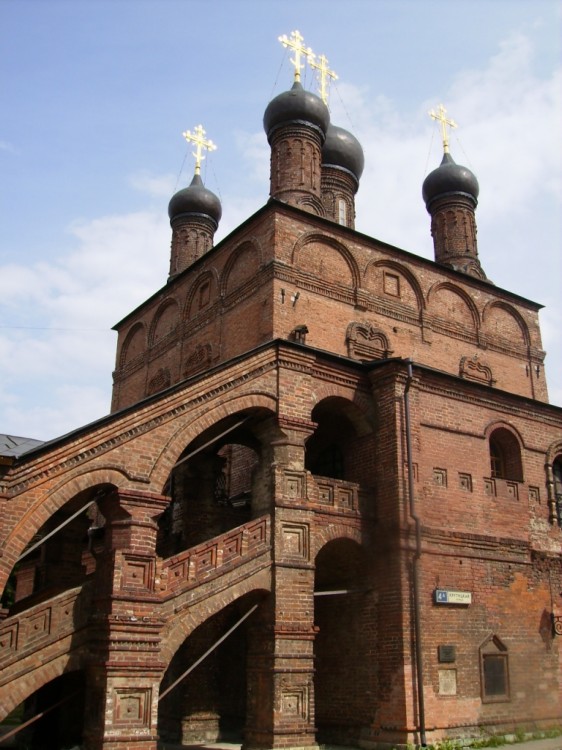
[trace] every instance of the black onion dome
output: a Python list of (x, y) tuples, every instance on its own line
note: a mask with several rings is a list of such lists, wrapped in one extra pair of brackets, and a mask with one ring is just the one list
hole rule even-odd
[(456, 164), (449, 153), (445, 153), (440, 166), (429, 174), (424, 181), (422, 191), (422, 195), (427, 207), (436, 198), (447, 194), (462, 193), (470, 196), (476, 204), (479, 192), (479, 185), (476, 177), (468, 168)]
[(182, 214), (202, 214), (210, 217), (218, 224), (222, 215), (222, 207), (220, 201), (216, 195), (205, 187), (199, 174), (195, 174), (190, 185), (174, 194), (169, 203), (168, 212), (170, 221)]
[(282, 93), (273, 99), (266, 108), (263, 119), (264, 129), (269, 139), (272, 132), (279, 126), (297, 122), (305, 122), (320, 129), (324, 137), (329, 126), (329, 111), (321, 98), (311, 92), (305, 90), (299, 82), (295, 82), (290, 90)]
[(351, 133), (344, 129), (330, 124), (328, 128), (325, 142), (322, 151), (322, 164), (328, 166), (336, 166), (350, 171), (355, 177), (359, 181), (363, 172), (364, 166), (364, 155), (363, 150), (358, 140)]

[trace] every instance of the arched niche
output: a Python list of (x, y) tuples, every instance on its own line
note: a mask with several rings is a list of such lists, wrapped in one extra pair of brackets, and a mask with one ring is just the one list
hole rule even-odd
[(419, 314), (424, 308), (423, 294), (418, 279), (407, 267), (395, 262), (382, 260), (369, 263), (366, 268), (364, 285), (367, 290), (386, 300), (398, 302), (411, 308)]
[(125, 339), (122, 346), (119, 361), (121, 368), (146, 352), (147, 346), (147, 334), (145, 325), (141, 322), (136, 322), (131, 328), (126, 335)]
[(191, 288), (187, 297), (186, 306), (185, 317), (189, 320), (210, 307), (216, 300), (218, 296), (218, 279), (216, 273), (212, 271), (205, 271), (196, 279)]
[(457, 328), (461, 331), (475, 333), (480, 325), (480, 317), (476, 306), (464, 289), (449, 282), (442, 282), (433, 286), (428, 295), (428, 312), (445, 325), (450, 325)]
[(169, 298), (162, 303), (155, 314), (150, 328), (149, 339), (149, 344), (151, 347), (170, 334), (178, 324), (180, 316), (179, 305), (175, 299)]
[(528, 346), (530, 342), (530, 337), (528, 327), (526, 323), (518, 311), (509, 304), (499, 301), (494, 301), (487, 306), (484, 310), (483, 317), (483, 331), (487, 334), (508, 341), (513, 345)]
[(261, 264), (261, 254), (259, 248), (255, 242), (249, 240), (234, 248), (225, 266), (221, 280), (221, 289), (224, 296), (228, 295), (256, 276), (259, 271)]
[(326, 282), (354, 289), (359, 288), (359, 269), (353, 256), (347, 247), (338, 241), (320, 234), (312, 233), (300, 239), (294, 247), (291, 260), (294, 266), (304, 273), (313, 275), (317, 279), (321, 279)]

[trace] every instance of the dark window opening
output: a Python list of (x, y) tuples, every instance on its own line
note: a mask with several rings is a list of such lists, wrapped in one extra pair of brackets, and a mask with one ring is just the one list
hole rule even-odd
[(508, 662), (508, 653), (507, 648), (497, 636), (492, 636), (480, 647), (480, 660), (482, 699), (483, 703), (507, 701), (510, 699)]
[(344, 479), (344, 459), (342, 449), (336, 444), (331, 444), (326, 447), (316, 456), (314, 461), (307, 467), (313, 474), (336, 479)]
[(508, 698), (507, 664), (507, 655), (503, 654), (484, 654), (483, 658), (484, 698)]
[(495, 478), (505, 478), (505, 462), (501, 447), (496, 440), (490, 438), (490, 452), (491, 472), (491, 476)]
[(492, 478), (495, 478), (516, 481), (523, 481), (523, 472), (520, 445), (515, 435), (507, 428), (500, 427), (491, 434), (489, 440), (490, 469)]

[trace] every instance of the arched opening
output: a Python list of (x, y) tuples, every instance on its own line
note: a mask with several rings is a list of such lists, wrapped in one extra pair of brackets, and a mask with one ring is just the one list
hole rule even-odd
[(170, 474), (164, 493), (171, 496), (171, 502), (159, 523), (157, 554), (162, 557), (168, 557), (237, 527), (270, 510), (270, 477), (271, 463), (269, 446), (273, 437), (279, 433), (270, 412), (264, 409), (256, 409), (237, 413), (219, 422), (197, 437), (185, 450)]
[(356, 405), (342, 398), (330, 397), (318, 403), (312, 413), (312, 420), (317, 423), (317, 428), (306, 444), (305, 468), (314, 475), (360, 483), (373, 484), (372, 475), (373, 466), (368, 457), (373, 455), (373, 435), (368, 420)]
[(494, 430), (491, 434), (489, 440), (489, 448), (491, 476), (495, 478), (516, 481), (523, 481), (523, 473), (520, 448), (518, 440), (512, 432), (506, 428), (501, 427)]
[(98, 485), (80, 492), (52, 515), (35, 533), (13, 569), (2, 597), (2, 606), (12, 614), (22, 610), (40, 600), (48, 598), (68, 589), (79, 585), (96, 569), (96, 551), (101, 551), (103, 544), (103, 529), (105, 522), (96, 502), (101, 496), (111, 489), (113, 485)]
[(81, 671), (74, 671), (62, 675), (41, 687), (31, 695), (10, 714), (0, 727), (0, 737), (5, 737), (9, 732), (17, 732), (7, 739), (5, 747), (26, 748), (33, 750), (51, 750), (55, 748), (69, 748), (81, 746), (84, 726), (85, 684), (85, 674)]
[[(222, 742), (242, 743), (246, 717), (247, 676), (246, 672), (248, 645), (251, 631), (246, 620), (240, 621), (262, 597), (262, 593), (254, 592), (238, 600), (204, 622), (193, 631), (179, 648), (172, 659), (161, 684), (161, 695), (178, 680), (176, 685), (161, 699), (159, 707), (158, 729), (161, 741), (188, 745)], [(226, 639), (213, 648), (232, 627), (236, 627)], [(205, 657), (191, 670), (203, 655)]]
[(376, 707), (377, 686), (376, 651), (377, 625), (375, 596), (370, 588), (369, 566), (364, 549), (350, 539), (339, 539), (328, 543), (317, 555), (315, 577), (315, 609), (314, 622), (318, 629), (315, 641), (315, 696), (317, 741), (322, 744), (358, 746), (361, 728), (367, 727)]

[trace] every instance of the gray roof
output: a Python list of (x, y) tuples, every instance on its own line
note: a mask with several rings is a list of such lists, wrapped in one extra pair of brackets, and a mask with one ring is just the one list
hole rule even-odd
[(16, 458), (42, 444), (44, 441), (37, 440), (30, 438), (20, 437), (4, 434), (0, 434), (0, 456)]

